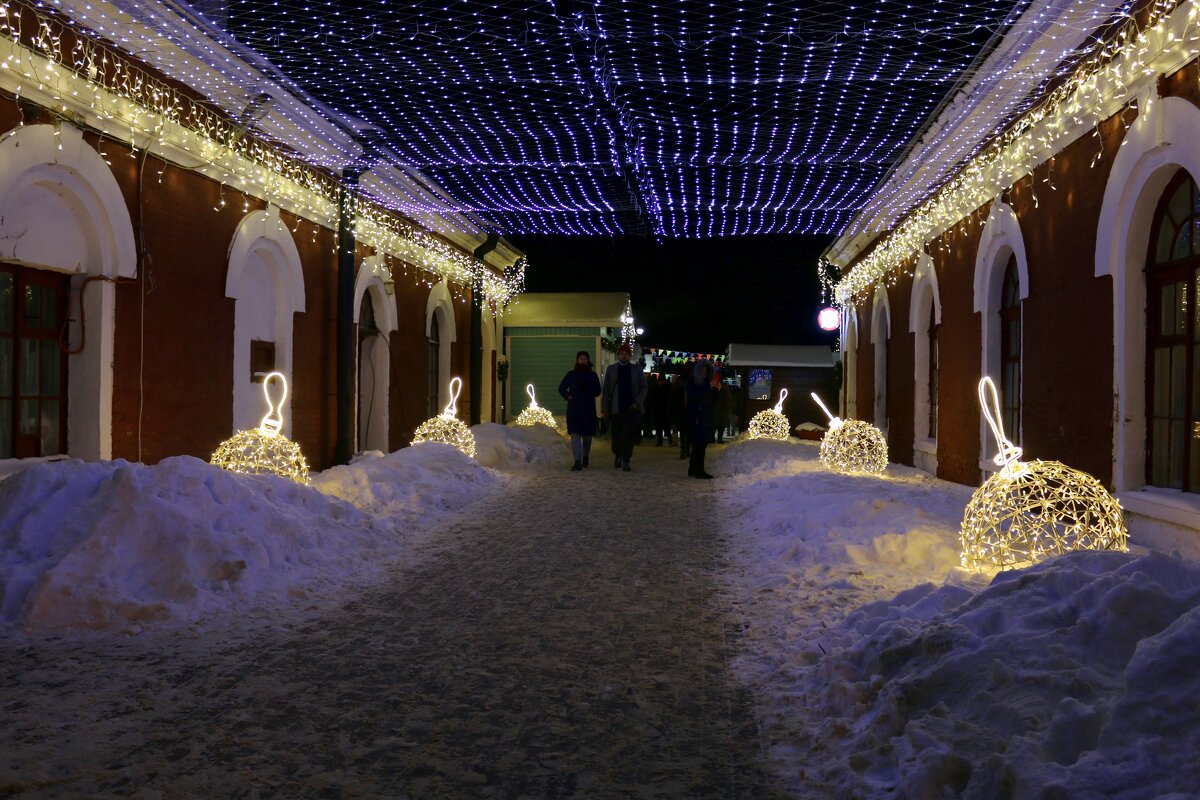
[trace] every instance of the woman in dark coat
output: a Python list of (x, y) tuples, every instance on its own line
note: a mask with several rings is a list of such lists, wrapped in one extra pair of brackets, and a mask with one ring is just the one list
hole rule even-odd
[(592, 437), (596, 434), (597, 422), (595, 400), (601, 393), (601, 384), (592, 366), (589, 351), (578, 351), (574, 369), (566, 374), (560, 383), (559, 393), (567, 402), (567, 428), (570, 435), (574, 460), (572, 471), (578, 471), (588, 466)]
[(685, 384), (687, 425), (691, 450), (688, 476), (696, 478), (707, 479), (714, 477), (705, 472), (704, 463), (706, 446), (713, 441), (715, 429), (715, 408), (719, 392), (713, 385), (714, 371), (711, 362), (704, 361), (696, 363)]

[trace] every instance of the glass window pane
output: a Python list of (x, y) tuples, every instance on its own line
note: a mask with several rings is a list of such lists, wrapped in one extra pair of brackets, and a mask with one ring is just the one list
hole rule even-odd
[(1196, 255), (1200, 248), (1200, 217), (1193, 216), (1188, 223), (1191, 230), (1191, 234), (1190, 238), (1191, 248), (1189, 255)]
[(15, 311), (14, 304), (15, 274), (0, 270), (0, 333), (12, 333), (14, 329)]
[(43, 328), (50, 330), (56, 330), (59, 324), (58, 313), (58, 293), (53, 286), (41, 287), (42, 305), (42, 312)]
[(12, 396), (14, 364), (13, 360), (14, 352), (14, 342), (13, 338), (0, 337), (0, 396)]
[(52, 455), (60, 453), (60, 433), (59, 400), (43, 400), (41, 404), (41, 433), (40, 442), (41, 446), (40, 455)]
[(1189, 456), (1189, 470), (1188, 485), (1185, 491), (1194, 492), (1200, 491), (1200, 428), (1198, 423), (1193, 423), (1192, 428), (1192, 435), (1190, 439)]
[(1177, 285), (1178, 304), (1175, 316), (1175, 328), (1174, 333), (1177, 335), (1186, 335), (1186, 325), (1188, 317), (1188, 284), (1180, 281)]
[(1169, 405), (1168, 403), (1170, 379), (1170, 348), (1160, 347), (1154, 350), (1153, 403), (1152, 413), (1156, 417), (1167, 417)]
[(61, 351), (56, 340), (40, 340), (41, 360), (41, 395), (56, 395), (60, 393), (61, 363)]
[(1178, 230), (1173, 243), (1171, 261), (1187, 258), (1190, 254), (1191, 248), (1190, 227), (1186, 225)]
[(1171, 253), (1174, 240), (1175, 229), (1168, 220), (1164, 219), (1160, 228), (1156, 245), (1155, 256), (1155, 263), (1168, 263), (1171, 259)]
[(1168, 420), (1155, 418), (1152, 425), (1152, 466), (1151, 483), (1156, 486), (1165, 487), (1169, 485), (1168, 459), (1169, 453)]
[(1160, 335), (1170, 335), (1174, 328), (1174, 312), (1176, 295), (1174, 283), (1163, 284), (1160, 290), (1160, 318), (1159, 331)]
[(30, 436), (35, 435), (38, 431), (39, 416), (38, 409), (38, 401), (35, 399), (22, 399), (19, 404), (18, 425), (17, 426), (19, 435), (24, 436)]
[(0, 399), (0, 458), (13, 458), (12, 425), (12, 404), (11, 400), (5, 399)]
[(1170, 457), (1170, 475), (1169, 484), (1172, 488), (1183, 489), (1184, 438), (1187, 433), (1187, 424), (1182, 420), (1173, 420), (1170, 423), (1171, 450)]
[(1192, 199), (1191, 180), (1184, 180), (1176, 190), (1168, 205), (1167, 214), (1175, 228), (1190, 215)]
[(1186, 363), (1186, 348), (1183, 344), (1171, 348), (1171, 383), (1170, 416), (1174, 419), (1183, 419), (1186, 396), (1186, 386), (1184, 382)]
[(25, 339), (19, 341), (20, 362), (19, 394), (30, 397), (39, 395), (39, 382), (38, 339)]

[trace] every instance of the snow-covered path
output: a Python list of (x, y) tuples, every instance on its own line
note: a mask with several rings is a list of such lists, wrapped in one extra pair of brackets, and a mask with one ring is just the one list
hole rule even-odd
[(0, 641), (0, 678), (10, 746), (0, 754), (0, 784), (40, 796), (229, 797), (770, 797), (748, 696), (728, 672), (737, 626), (718, 580), (725, 546), (716, 520), (714, 483), (689, 480), (674, 448), (638, 447), (632, 474), (614, 470), (604, 443), (599, 441), (592, 469), (574, 474), (556, 465), (513, 472), (509, 490), (471, 505), (414, 545), (383, 581), (338, 608), (275, 620), (234, 620), (196, 632), (149, 632), (135, 638)]

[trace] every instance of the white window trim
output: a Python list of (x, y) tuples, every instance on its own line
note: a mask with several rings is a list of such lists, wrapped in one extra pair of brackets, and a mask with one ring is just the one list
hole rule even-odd
[(914, 466), (936, 475), (937, 468), (936, 451), (936, 438), (923, 435), (928, 429), (928, 422), (931, 400), (928, 389), (929, 381), (929, 344), (928, 329), (931, 305), (935, 324), (941, 324), (940, 293), (933, 261), (928, 254), (923, 253), (917, 260), (911, 296), (909, 330), (914, 336)]
[(256, 311), (243, 305), (250, 288), (246, 280), (246, 268), (252, 259), (261, 259), (268, 264), (275, 302), (275, 369), (284, 374), (290, 385), (283, 413), (285, 435), (291, 435), (291, 411), (295, 390), (292, 374), (293, 354), (293, 315), (305, 311), (305, 294), (302, 263), (290, 230), (281, 221), (278, 208), (272, 206), (246, 215), (239, 224), (231, 242), (225, 294), (235, 300), (232, 403), (234, 431), (254, 427), (265, 413), (261, 384), (253, 382), (249, 373), (250, 355), (250, 330), (240, 319)]
[(857, 399), (858, 383), (857, 383), (859, 331), (857, 308), (851, 305), (846, 308), (843, 318), (843, 332), (841, 343), (844, 355), (843, 361), (842, 400), (841, 407), (847, 419), (857, 419)]
[[(1024, 392), (1024, 371), (1025, 334), (1023, 316), (1023, 302), (1029, 295), (1028, 262), (1019, 220), (1014, 210), (997, 197), (993, 202), (983, 230), (976, 258), (974, 277), (974, 311), (981, 314), (981, 375), (998, 379), (1000, 372), (1001, 348), (1001, 330), (998, 322), (1005, 269), (1010, 256), (1015, 256), (1019, 285), (1019, 297), (1022, 302), (1022, 334), (1021, 385)], [(979, 421), (980, 467), (987, 473), (998, 469), (991, 460), (998, 448), (981, 412)], [(1023, 431), (1005, 431), (1005, 435), (1016, 444), (1020, 444)]]
[[(375, 339), (368, 355), (372, 367), (374, 379), (371, 398), (362, 398), (363, 375), (356, 376), (356, 422), (355, 440), (361, 450), (389, 451), (390, 413), (389, 407), (391, 358), (389, 345)], [(358, 269), (354, 293), (353, 318), (357, 326), (364, 296), (370, 296), (376, 324), (383, 337), (389, 337), (398, 328), (398, 313), (391, 270), (382, 256), (375, 255), (365, 258)], [(371, 420), (363, 420), (363, 407), (371, 409)], [(356, 358), (356, 366), (362, 359)]]
[(457, 339), (454, 313), (452, 299), (444, 282), (439, 282), (431, 288), (427, 301), (425, 331), (426, 339), (430, 336), (434, 314), (439, 314), (439, 359), (438, 372), (441, 384), (438, 389), (439, 407), (433, 411), (437, 413), (448, 404), (450, 399), (449, 384), (453, 376), (450, 375), (452, 345)]
[(1180, 98), (1153, 98), (1148, 93), (1139, 99), (1139, 114), (1118, 151), (1106, 187), (1098, 224), (1095, 276), (1112, 276), (1113, 296), (1113, 391), (1115, 400), (1113, 442), (1113, 485), (1120, 494), (1145, 487), (1144, 457), (1147, 444), (1145, 393), (1146, 379), (1146, 281), (1143, 273), (1155, 207), (1172, 175), (1181, 167), (1200, 182), (1200, 139), (1194, 133), (1200, 129), (1200, 109)]
[[(31, 263), (21, 260), (20, 237), (0, 237), (0, 257), (34, 268), (80, 276), (71, 279), (72, 289), (77, 291), (87, 275), (111, 278), (136, 278), (137, 259), (133, 229), (123, 194), (107, 163), (84, 139), (80, 130), (65, 122), (58, 125), (26, 125), (6, 134), (0, 142), (0, 218), (6, 209), (24, 201), (25, 193), (35, 187), (54, 185), (54, 191), (71, 200), (79, 215), (75, 221), (88, 230), (89, 250), (86, 263)], [(84, 295), (88, 325), (88, 344), (81, 353), (68, 357), (68, 455), (89, 461), (112, 458), (112, 419), (116, 292), (111, 281), (97, 281)], [(56, 226), (69, 224), (68, 220), (54, 220)]]
[(887, 408), (888, 399), (887, 384), (887, 345), (891, 330), (891, 318), (890, 305), (886, 289), (882, 286), (877, 286), (874, 294), (871, 323), (871, 339), (873, 346), (874, 383), (873, 388), (874, 399), (873, 406), (874, 424), (887, 438), (888, 430), (887, 423), (888, 419)]

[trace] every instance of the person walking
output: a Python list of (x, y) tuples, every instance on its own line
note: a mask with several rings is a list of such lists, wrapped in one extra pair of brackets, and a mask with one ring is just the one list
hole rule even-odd
[(639, 366), (630, 363), (632, 350), (628, 344), (622, 344), (617, 351), (617, 363), (610, 365), (606, 371), (602, 391), (602, 415), (611, 422), (611, 432), (615, 457), (614, 466), (629, 472), (634, 440), (638, 437), (639, 425), (646, 401), (647, 387), (645, 375)]
[(595, 400), (601, 393), (600, 381), (592, 366), (589, 351), (583, 350), (578, 352), (574, 369), (566, 373), (559, 386), (559, 393), (567, 402), (567, 428), (570, 435), (574, 462), (571, 471), (579, 471), (588, 466), (592, 439), (596, 433), (597, 423)]
[(685, 386), (687, 419), (691, 451), (688, 475), (693, 478), (708, 479), (713, 478), (704, 470), (704, 461), (707, 445), (713, 441), (715, 425), (715, 408), (719, 392), (714, 386), (714, 371), (710, 362), (702, 361), (696, 363)]

